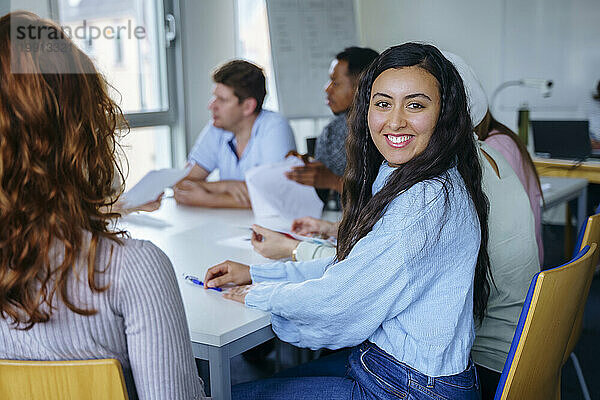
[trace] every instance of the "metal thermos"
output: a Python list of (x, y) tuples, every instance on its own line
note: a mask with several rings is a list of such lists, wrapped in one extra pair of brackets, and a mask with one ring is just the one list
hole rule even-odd
[(529, 109), (527, 104), (522, 104), (518, 111), (518, 135), (524, 145), (527, 146), (528, 144), (528, 138), (529, 116)]

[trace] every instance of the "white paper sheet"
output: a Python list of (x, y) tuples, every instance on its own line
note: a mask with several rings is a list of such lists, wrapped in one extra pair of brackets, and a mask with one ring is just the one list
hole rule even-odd
[(155, 200), (165, 189), (174, 185), (187, 176), (191, 169), (191, 165), (183, 169), (163, 169), (150, 171), (135, 185), (121, 197), (125, 208), (134, 208)]
[(301, 241), (307, 242), (320, 245), (332, 246), (333, 247), (337, 246), (337, 238), (333, 237), (325, 238), (314, 236), (315, 237), (296, 234), (290, 231), (283, 231), (281, 232), (291, 236), (295, 239)]
[(170, 223), (161, 219), (151, 216), (144, 212), (134, 212), (123, 216), (119, 219), (121, 223), (122, 222), (135, 225), (155, 228), (162, 229), (172, 226)]
[(244, 236), (231, 237), (218, 241), (217, 244), (220, 245), (230, 247), (238, 248), (246, 250), (251, 250), (252, 246), (250, 238), (251, 234), (249, 229), (248, 234)]
[(253, 211), (256, 219), (276, 216), (291, 220), (297, 218), (308, 216), (320, 218), (322, 213), (323, 203), (317, 195), (313, 187), (300, 184), (287, 178), (284, 174), (293, 167), (303, 165), (302, 161), (295, 157), (289, 157), (282, 162), (259, 166), (247, 171), (245, 176)]

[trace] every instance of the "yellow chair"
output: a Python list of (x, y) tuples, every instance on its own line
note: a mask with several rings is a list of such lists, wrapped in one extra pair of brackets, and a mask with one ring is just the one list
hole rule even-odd
[(583, 307), (588, 296), (582, 296), (592, 276), (589, 272), (597, 257), (596, 252), (597, 246), (594, 242), (591, 246), (587, 246), (571, 261), (565, 265), (537, 273), (531, 282), (495, 396), (495, 400), (523, 399), (532, 400), (551, 400), (560, 398), (559, 381), (564, 357), (578, 311)]
[(95, 360), (59, 361), (36, 361), (0, 360), (0, 399), (9, 400), (128, 400), (123, 374), (120, 363), (114, 359), (99, 359)]
[[(590, 400), (589, 392), (577, 356), (573, 351), (581, 335), (583, 328), (583, 319), (585, 307), (585, 302), (584, 306), (580, 308), (577, 314), (571, 335), (565, 353), (563, 364), (571, 357), (580, 385), (585, 400)], [(579, 239), (581, 240), (576, 251), (579, 251), (585, 247), (594, 243), (600, 245), (600, 214), (596, 214), (589, 217), (584, 227)], [(583, 295), (587, 299), (597, 262), (593, 262), (592, 266), (589, 273), (592, 275), (587, 286), (584, 290)], [(558, 381), (560, 391), (560, 380), (559, 383)]]

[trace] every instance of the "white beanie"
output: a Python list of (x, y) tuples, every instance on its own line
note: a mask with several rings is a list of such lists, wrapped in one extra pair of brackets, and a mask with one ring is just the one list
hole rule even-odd
[(470, 115), (474, 128), (484, 119), (488, 109), (488, 103), (486, 94), (480, 82), (471, 67), (460, 57), (448, 51), (442, 51), (442, 53), (455, 67), (462, 78), (466, 93)]

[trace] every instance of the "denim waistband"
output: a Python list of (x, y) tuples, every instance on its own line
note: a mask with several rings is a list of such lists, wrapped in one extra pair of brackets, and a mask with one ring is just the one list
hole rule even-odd
[(438, 399), (473, 399), (478, 398), (479, 386), (474, 365), (471, 359), (463, 372), (451, 376), (431, 377), (426, 375), (398, 360), (371, 342), (367, 341), (356, 347), (350, 358), (351, 368), (355, 369), (352, 374), (364, 386), (381, 396), (383, 391), (400, 398), (407, 397), (410, 391), (417, 391), (431, 398)]

